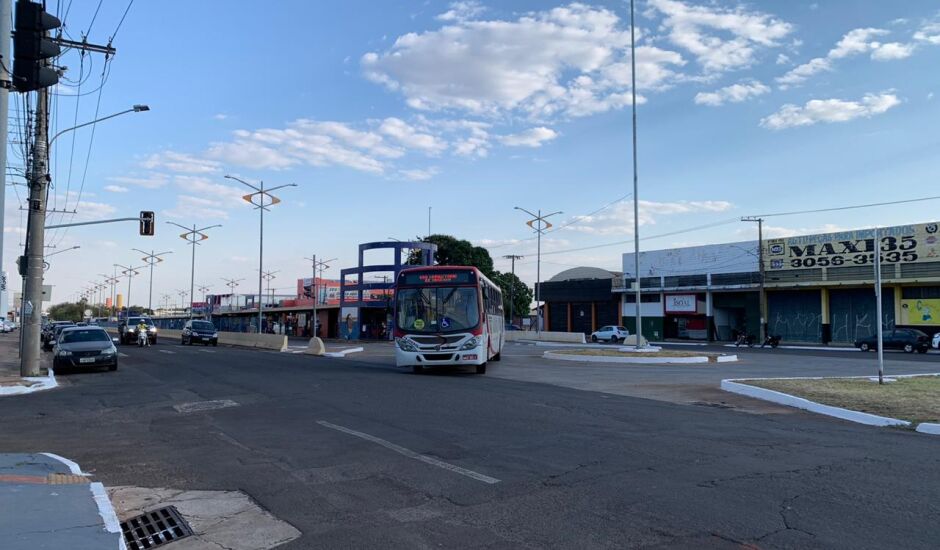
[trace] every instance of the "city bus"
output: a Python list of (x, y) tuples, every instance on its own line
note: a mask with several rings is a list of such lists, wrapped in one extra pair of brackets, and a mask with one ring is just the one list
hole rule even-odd
[(487, 361), (499, 361), (504, 341), (504, 317), (501, 289), (474, 267), (460, 266), (437, 266), (404, 269), (399, 274), (395, 287), (396, 305), (394, 329), (396, 364), (401, 367), (411, 367), (415, 373), (421, 373), (426, 366), (474, 366), (477, 374), (485, 374)]

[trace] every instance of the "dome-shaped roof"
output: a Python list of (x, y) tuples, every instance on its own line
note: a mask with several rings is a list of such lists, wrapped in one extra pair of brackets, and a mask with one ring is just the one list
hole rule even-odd
[(622, 273), (613, 272), (600, 268), (584, 266), (572, 268), (561, 272), (552, 277), (549, 281), (554, 282), (577, 280), (604, 279), (614, 279), (622, 277)]

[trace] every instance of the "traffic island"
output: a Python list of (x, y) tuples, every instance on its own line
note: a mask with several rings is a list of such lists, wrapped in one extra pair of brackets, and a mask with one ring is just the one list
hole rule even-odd
[(855, 422), (871, 425), (915, 428), (923, 433), (940, 433), (940, 374), (892, 376), (886, 379), (887, 383), (882, 385), (871, 377), (758, 379), (723, 380), (721, 387), (725, 390)]
[(641, 364), (702, 364), (732, 362), (737, 361), (737, 355), (705, 352), (678, 351), (657, 349), (649, 351), (637, 350), (628, 348), (620, 349), (604, 349), (592, 348), (590, 349), (572, 349), (548, 351), (542, 355), (548, 359), (584, 362)]

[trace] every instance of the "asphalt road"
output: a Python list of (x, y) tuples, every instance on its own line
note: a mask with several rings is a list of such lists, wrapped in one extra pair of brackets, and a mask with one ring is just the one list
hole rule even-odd
[[(0, 399), (0, 452), (48, 451), (72, 458), (106, 484), (203, 490), (242, 490), (275, 515), (300, 529), (304, 536), (283, 548), (741, 548), (937, 548), (940, 532), (940, 439), (902, 430), (872, 428), (803, 413), (755, 415), (714, 407), (651, 400), (605, 391), (586, 391), (557, 384), (513, 379), (515, 373), (546, 362), (518, 345), (485, 376), (448, 372), (414, 375), (396, 369), (381, 346), (370, 347), (360, 358), (335, 359), (224, 348), (183, 347), (165, 342), (151, 349), (126, 348), (119, 371), (65, 376), (63, 389), (26, 396)], [(229, 399), (226, 408), (201, 411), (192, 403)], [(621, 384), (628, 385), (635, 371), (623, 370)]]

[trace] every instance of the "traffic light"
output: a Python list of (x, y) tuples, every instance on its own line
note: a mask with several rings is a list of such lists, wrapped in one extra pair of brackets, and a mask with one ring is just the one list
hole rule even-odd
[(55, 69), (47, 67), (43, 60), (60, 55), (60, 49), (57, 43), (46, 36), (46, 32), (61, 27), (60, 20), (44, 11), (42, 5), (26, 0), (18, 0), (15, 9), (14, 57), (13, 70), (13, 83), (17, 91), (27, 92), (55, 85), (58, 81), (58, 74)]
[(154, 236), (155, 216), (154, 211), (141, 211), (139, 219), (140, 221), (139, 234), (142, 236)]

